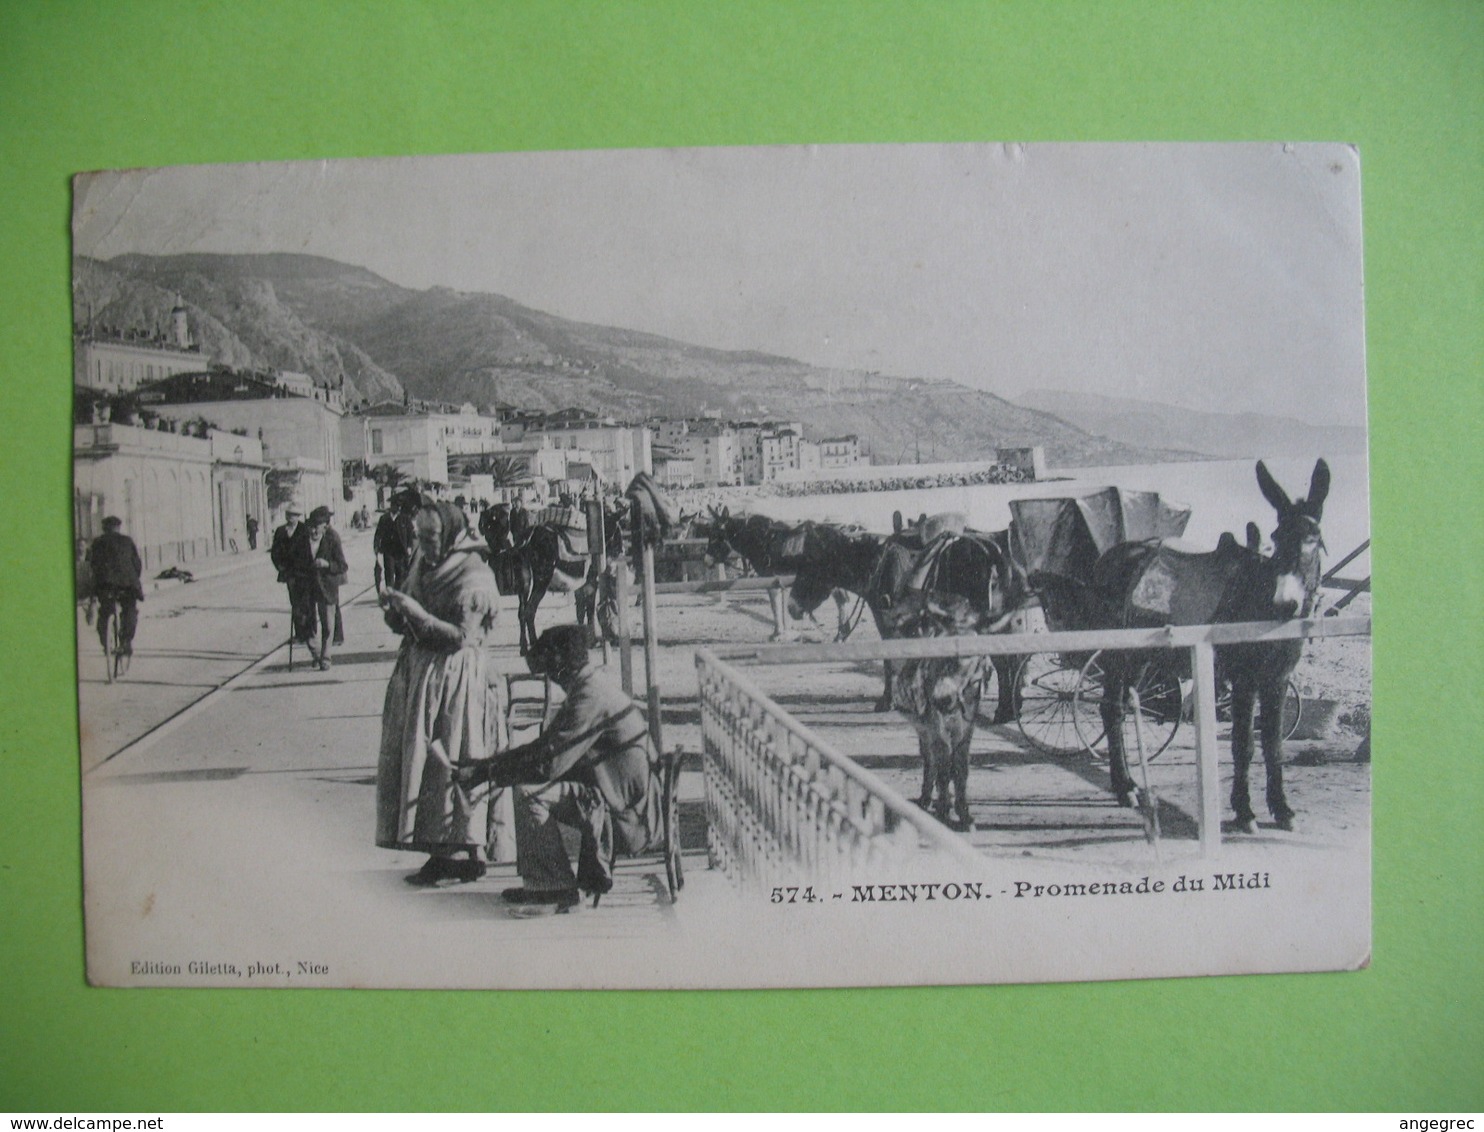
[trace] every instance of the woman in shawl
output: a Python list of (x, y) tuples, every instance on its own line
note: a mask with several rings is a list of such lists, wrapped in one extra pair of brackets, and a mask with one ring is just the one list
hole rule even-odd
[(484, 643), (495, 622), (498, 596), (483, 544), (469, 534), (464, 514), (454, 505), (425, 498), (415, 516), (416, 548), (403, 589), (386, 588), (381, 597), (387, 624), (404, 638), (386, 693), (377, 781), (377, 846), (429, 853), (428, 862), (407, 881), (425, 886), (476, 880), (484, 874), (487, 853), (498, 859), (513, 858), (513, 817), (508, 791), (461, 787), (454, 781), (453, 768), (489, 757), (503, 747), (503, 718), (498, 692), (490, 685)]

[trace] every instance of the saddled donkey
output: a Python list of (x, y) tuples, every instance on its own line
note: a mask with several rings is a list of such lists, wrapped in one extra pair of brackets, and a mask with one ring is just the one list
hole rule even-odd
[[(1005, 632), (1022, 603), (1018, 578), (1007, 552), (991, 536), (949, 535), (929, 541), (927, 548), (909, 538), (845, 532), (819, 523), (808, 532), (789, 596), (789, 612), (796, 618), (812, 613), (829, 593), (841, 589), (857, 595), (869, 610), (882, 639), (897, 635), (891, 612), (912, 592), (962, 597), (980, 617), (986, 632)], [(994, 658), (999, 696), (993, 723), (1006, 723), (1015, 719), (1013, 658)], [(894, 661), (884, 661), (884, 690), (876, 705), (877, 712), (891, 709)]]
[[(969, 752), (989, 662), (987, 655), (906, 660), (896, 666), (891, 683), (892, 706), (910, 720), (916, 732), (923, 763), (923, 782), (917, 804), (951, 827), (962, 830), (973, 828), (967, 793)], [(957, 595), (939, 595), (911, 591), (885, 615), (893, 637), (931, 637), (971, 635), (986, 627), (982, 616), (967, 599)], [(954, 820), (949, 821), (951, 791)]]
[[(803, 564), (809, 533), (820, 525), (810, 521), (790, 525), (760, 514), (732, 516), (728, 507), (718, 511), (713, 508), (707, 520), (696, 528), (705, 533), (708, 543), (705, 554), (708, 562), (725, 563), (738, 556), (757, 577), (778, 577), (795, 573)], [(769, 590), (775, 625), (784, 625), (781, 591)], [(845, 624), (848, 597), (843, 590), (834, 593), (837, 609), (837, 620), (842, 629)]]
[(591, 565), (585, 545), (577, 545), (566, 529), (549, 524), (537, 524), (519, 545), (498, 555), (493, 565), (502, 593), (514, 592), (518, 599), (518, 621), (520, 629), (520, 652), (524, 656), (536, 640), (535, 617), (543, 598), (548, 592), (575, 593), (588, 584)]
[[(1211, 554), (1190, 554), (1155, 541), (1123, 544), (1109, 550), (1094, 568), (1093, 585), (1103, 604), (1108, 627), (1151, 627), (1213, 623), (1280, 621), (1309, 616), (1315, 611), (1324, 548), (1320, 523), (1331, 480), (1328, 464), (1320, 458), (1313, 469), (1307, 498), (1292, 501), (1259, 460), (1255, 474), (1262, 494), (1278, 513), (1271, 557), (1264, 557), (1253, 545), (1241, 546), (1228, 534)], [(1294, 813), (1285, 797), (1282, 775), (1283, 732), (1282, 707), (1287, 683), (1302, 654), (1302, 639), (1219, 646), (1215, 661), (1231, 685), (1234, 776), (1231, 799), (1236, 829), (1252, 833), (1255, 821), (1248, 790), (1248, 774), (1254, 751), (1253, 724), (1256, 705), (1266, 771), (1266, 802), (1279, 829), (1292, 830)], [(1128, 770), (1122, 727), (1127, 689), (1150, 662), (1149, 652), (1108, 653), (1101, 712), (1108, 741), (1113, 790), (1122, 804), (1131, 805), (1135, 787)]]

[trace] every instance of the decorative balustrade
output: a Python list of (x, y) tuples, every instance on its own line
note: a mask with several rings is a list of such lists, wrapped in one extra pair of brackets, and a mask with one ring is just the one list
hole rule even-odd
[(697, 653), (709, 846), (712, 864), (745, 886), (763, 888), (796, 880), (827, 887), (853, 878), (892, 876), (903, 869), (936, 870), (977, 866), (980, 858), (968, 844), (793, 718), (735, 668), (704, 649)]

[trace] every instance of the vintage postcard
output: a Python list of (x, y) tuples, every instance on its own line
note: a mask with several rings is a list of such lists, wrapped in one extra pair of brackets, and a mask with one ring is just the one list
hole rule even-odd
[(175, 168), (80, 174), (73, 189), (74, 517), (88, 979), (99, 986), (487, 988), (706, 988), (988, 983), (1357, 969), (1370, 952), (1370, 565), (1359, 153), (1344, 144), (836, 145), (515, 154)]

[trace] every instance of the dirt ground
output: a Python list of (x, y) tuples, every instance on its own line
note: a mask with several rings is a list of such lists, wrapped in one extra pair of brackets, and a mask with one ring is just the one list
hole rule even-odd
[[(1158, 801), (1159, 846), (1149, 843), (1145, 818), (1137, 811), (1117, 807), (1108, 791), (1108, 771), (1102, 752), (1050, 756), (1031, 745), (1015, 724), (991, 726), (992, 701), (987, 699), (973, 743), (969, 787), (973, 825), (969, 839), (989, 854), (1075, 860), (1089, 857), (1132, 865), (1195, 853), (1197, 845), (1194, 730), (1181, 724), (1168, 748), (1148, 763), (1149, 784)], [(1256, 834), (1237, 836), (1237, 845), (1281, 845), (1362, 852), (1369, 842), (1370, 782), (1368, 752), (1357, 754), (1369, 726), (1370, 654), (1368, 638), (1335, 638), (1311, 642), (1295, 678), (1312, 717), (1311, 698), (1336, 701), (1318, 733), (1285, 744), (1284, 774), (1289, 802), (1299, 814), (1294, 833), (1278, 832), (1264, 811), (1262, 758), (1256, 759), (1249, 779), (1260, 822)], [(749, 676), (791, 714), (909, 799), (919, 795), (922, 763), (911, 726), (898, 713), (872, 711), (883, 684), (880, 663), (767, 666), (742, 664)], [(769, 642), (773, 625), (764, 593), (745, 596), (662, 595), (659, 607), (659, 682), (663, 690), (664, 745), (695, 752), (701, 749), (694, 654), (704, 647)], [(800, 623), (799, 640), (824, 642), (834, 638), (833, 610), (828, 604), (819, 611), (820, 624)], [(1228, 817), (1231, 773), (1227, 725), (1220, 727), (1223, 817)], [(558, 602), (542, 609), (541, 626), (571, 619), (571, 610)], [(867, 617), (851, 638), (855, 641), (878, 639)], [(643, 657), (636, 641), (634, 657), (636, 687), (643, 688)], [(638, 632), (639, 610), (632, 610), (632, 631)], [(1361, 602), (1346, 612), (1369, 612)]]

